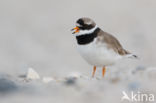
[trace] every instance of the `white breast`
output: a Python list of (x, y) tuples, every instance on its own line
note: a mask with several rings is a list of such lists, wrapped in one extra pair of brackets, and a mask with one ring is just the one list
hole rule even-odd
[(112, 50), (107, 48), (105, 44), (104, 43), (100, 43), (100, 44), (96, 42), (96, 39), (93, 39), (95, 40), (91, 43), (84, 45), (77, 45), (77, 47), (78, 51), (83, 58), (90, 64), (96, 66), (106, 66), (114, 64), (115, 62), (121, 58), (121, 56), (116, 53)]

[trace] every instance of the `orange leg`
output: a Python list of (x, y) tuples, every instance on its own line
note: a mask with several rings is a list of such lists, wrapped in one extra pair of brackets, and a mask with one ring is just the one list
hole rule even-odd
[(92, 77), (94, 77), (96, 70), (96, 66), (93, 67)]
[(106, 70), (105, 66), (104, 68), (103, 66), (102, 73), (102, 77), (104, 77)]

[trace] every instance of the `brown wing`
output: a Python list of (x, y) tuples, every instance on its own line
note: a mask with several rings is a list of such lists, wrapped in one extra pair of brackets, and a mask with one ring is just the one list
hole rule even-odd
[(102, 42), (106, 43), (108, 48), (111, 49), (112, 49), (119, 54), (122, 55), (130, 54), (130, 52), (126, 51), (122, 46), (120, 43), (115, 37), (108, 33), (101, 30), (98, 34), (98, 39), (101, 43)]

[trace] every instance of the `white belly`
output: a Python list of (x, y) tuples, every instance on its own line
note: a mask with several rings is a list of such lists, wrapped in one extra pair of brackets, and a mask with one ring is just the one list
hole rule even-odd
[(77, 46), (78, 51), (83, 58), (90, 64), (96, 66), (106, 66), (114, 64), (115, 62), (121, 58), (121, 56), (116, 53), (112, 50), (107, 48), (105, 45), (106, 44), (97, 44), (96, 42), (96, 38), (92, 43), (84, 45), (78, 45), (78, 48)]

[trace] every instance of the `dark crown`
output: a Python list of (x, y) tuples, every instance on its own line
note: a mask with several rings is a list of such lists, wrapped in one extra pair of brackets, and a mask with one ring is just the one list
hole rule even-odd
[(76, 23), (79, 24), (79, 28), (82, 30), (89, 30), (95, 27), (96, 25), (94, 21), (89, 18), (85, 17), (78, 19)]

